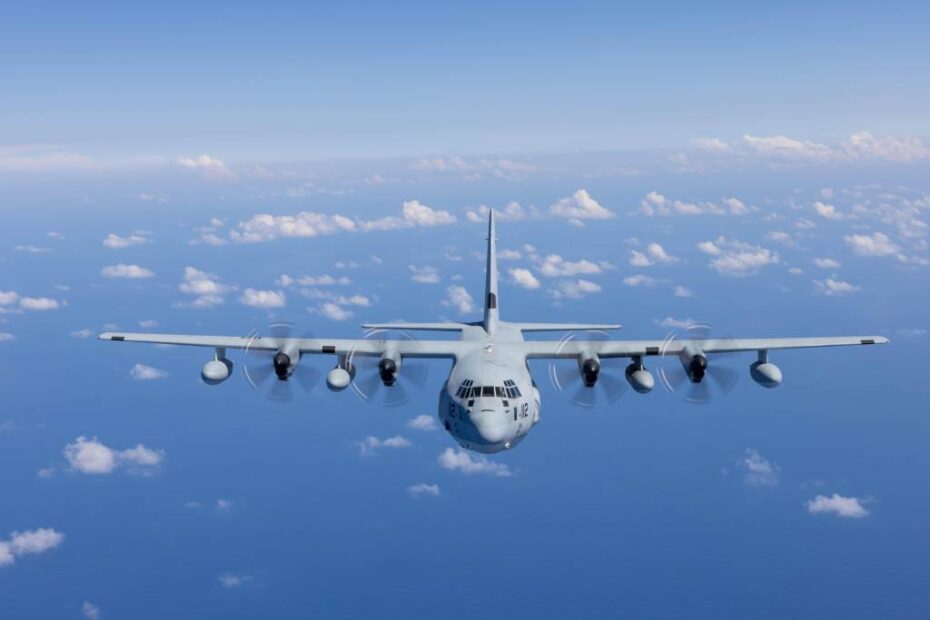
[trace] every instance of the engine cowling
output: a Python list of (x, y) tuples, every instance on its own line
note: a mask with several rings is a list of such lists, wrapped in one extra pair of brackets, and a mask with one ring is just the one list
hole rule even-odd
[(396, 383), (399, 366), (398, 361), (391, 357), (383, 357), (379, 360), (378, 369), (379, 375), (381, 380), (385, 386), (392, 386)]
[(229, 359), (215, 359), (207, 362), (202, 368), (201, 377), (204, 382), (209, 385), (216, 385), (226, 380), (230, 375), (234, 364)]
[(680, 361), (689, 379), (693, 383), (701, 383), (704, 378), (708, 364), (707, 357), (703, 351), (691, 345), (684, 347), (679, 355)]
[(272, 361), (275, 374), (279, 380), (287, 380), (293, 373), (300, 359), (300, 352), (296, 345), (292, 345), (279, 349), (275, 354)]
[(760, 386), (771, 389), (777, 387), (782, 383), (783, 377), (779, 368), (774, 364), (767, 361), (756, 361), (750, 367), (751, 378)]
[(579, 368), (583, 382), (586, 387), (593, 387), (597, 382), (601, 367), (599, 361), (595, 358), (587, 358), (582, 360)]

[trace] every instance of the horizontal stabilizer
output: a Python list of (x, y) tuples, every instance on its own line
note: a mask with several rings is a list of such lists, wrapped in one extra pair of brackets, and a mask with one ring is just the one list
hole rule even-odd
[(398, 330), (421, 331), (460, 331), (468, 326), (467, 324), (450, 322), (444, 323), (411, 323), (399, 322), (397, 323), (367, 323), (362, 325), (362, 328), (376, 330)]
[(601, 330), (608, 331), (620, 329), (622, 326), (618, 324), (594, 324), (572, 323), (510, 323), (511, 326), (518, 328), (524, 332), (564, 331), (587, 330)]

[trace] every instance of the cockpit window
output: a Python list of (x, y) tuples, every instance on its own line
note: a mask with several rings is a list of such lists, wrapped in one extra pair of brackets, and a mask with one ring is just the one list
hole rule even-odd
[(475, 386), (473, 380), (466, 380), (460, 385), (455, 394), (456, 398), (467, 399), (473, 399), (478, 397), (489, 398), (513, 399), (522, 397), (520, 391), (513, 380), (505, 380), (503, 386)]

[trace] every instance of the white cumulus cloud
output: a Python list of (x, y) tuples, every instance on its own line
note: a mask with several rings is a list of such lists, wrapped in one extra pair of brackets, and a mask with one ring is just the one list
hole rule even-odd
[(21, 532), (16, 531), (12, 532), (7, 540), (0, 540), (0, 567), (13, 564), (17, 558), (27, 555), (41, 554), (59, 546), (64, 541), (64, 534), (50, 528), (40, 528)]
[(855, 234), (843, 237), (845, 241), (857, 255), (864, 256), (888, 256), (897, 254), (900, 249), (888, 236), (880, 232), (876, 232), (871, 235)]
[(706, 241), (698, 244), (698, 249), (712, 257), (709, 265), (721, 275), (738, 276), (744, 276), (756, 273), (761, 267), (780, 263), (780, 258), (777, 253), (765, 248), (736, 240), (731, 240), (721, 236), (713, 241)]
[(433, 416), (422, 414), (413, 418), (407, 422), (406, 426), (412, 429), (422, 431), (434, 431), (438, 429), (438, 426)]
[(129, 376), (133, 379), (139, 381), (144, 381), (155, 380), (164, 378), (168, 375), (165, 371), (139, 363), (137, 363), (130, 369)]
[(813, 280), (817, 292), (829, 296), (841, 296), (859, 291), (860, 287), (852, 284), (846, 281), (830, 278), (823, 280)]
[(479, 474), (500, 477), (508, 477), (512, 475), (510, 468), (504, 464), (494, 462), (482, 455), (474, 455), (463, 450), (456, 450), (452, 448), (446, 448), (438, 458), (439, 465), (447, 470), (456, 471), (470, 475)]
[(603, 207), (583, 189), (579, 189), (575, 193), (568, 197), (561, 199), (549, 207), (549, 213), (554, 216), (566, 218), (572, 220), (601, 219), (608, 219), (614, 217), (614, 213)]
[(438, 484), (419, 483), (419, 484), (412, 485), (407, 488), (407, 492), (413, 497), (432, 496), (434, 497), (440, 495), (440, 489)]
[(88, 439), (81, 435), (72, 443), (65, 446), (63, 454), (72, 469), (81, 473), (93, 475), (101, 475), (113, 473), (119, 468), (128, 468), (131, 472), (142, 473), (148, 473), (161, 464), (164, 459), (164, 452), (160, 450), (153, 450), (139, 443), (134, 447), (121, 451), (112, 449), (101, 442), (95, 437)]
[(109, 248), (118, 249), (147, 243), (148, 239), (144, 236), (139, 234), (132, 234), (124, 237), (111, 233), (103, 240), (103, 245)]
[(751, 449), (747, 449), (740, 463), (740, 466), (743, 472), (743, 478), (746, 483), (752, 486), (776, 486), (779, 482), (779, 473), (780, 469), (778, 465), (764, 458), (757, 450)]
[(455, 307), (460, 314), (467, 314), (475, 311), (475, 305), (472, 297), (464, 287), (457, 285), (453, 285), (446, 288), (446, 299), (442, 302), (443, 305)]
[(540, 282), (529, 269), (521, 268), (514, 268), (509, 270), (510, 277), (515, 284), (525, 289), (538, 289), (540, 286)]
[(135, 264), (121, 264), (106, 266), (101, 271), (102, 276), (109, 278), (142, 279), (154, 277), (155, 273), (150, 270)]
[(414, 265), (408, 265), (409, 269), (411, 272), (411, 279), (415, 282), (425, 284), (434, 284), (440, 281), (439, 273), (437, 268), (430, 266), (419, 267)]
[(284, 307), (286, 303), (286, 297), (284, 293), (280, 291), (264, 290), (259, 290), (251, 288), (246, 288), (242, 293), (240, 297), (240, 302), (247, 306), (259, 308), (277, 308)]
[(810, 514), (832, 514), (844, 518), (863, 518), (868, 516), (869, 512), (863, 505), (863, 500), (855, 497), (845, 497), (835, 493), (831, 496), (818, 495), (812, 499), (807, 501), (805, 505)]
[(381, 449), (393, 449), (410, 447), (412, 444), (409, 440), (399, 435), (383, 439), (373, 436), (368, 436), (364, 439), (356, 443), (361, 455), (365, 456), (374, 454)]
[(185, 169), (198, 173), (203, 178), (207, 180), (233, 180), (237, 178), (236, 173), (229, 168), (224, 161), (206, 154), (202, 154), (198, 156), (182, 157), (177, 160), (178, 165)]

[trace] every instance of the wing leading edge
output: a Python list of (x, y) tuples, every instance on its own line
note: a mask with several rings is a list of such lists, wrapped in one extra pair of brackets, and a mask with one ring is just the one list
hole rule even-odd
[(880, 336), (849, 336), (843, 337), (765, 338), (748, 339), (704, 340), (638, 340), (597, 342), (593, 341), (533, 341), (524, 343), (527, 357), (532, 359), (559, 358), (573, 358), (587, 351), (596, 351), (598, 356), (603, 358), (670, 355), (677, 355), (689, 345), (706, 353), (741, 352), (845, 346), (884, 344), (890, 342), (887, 338)]

